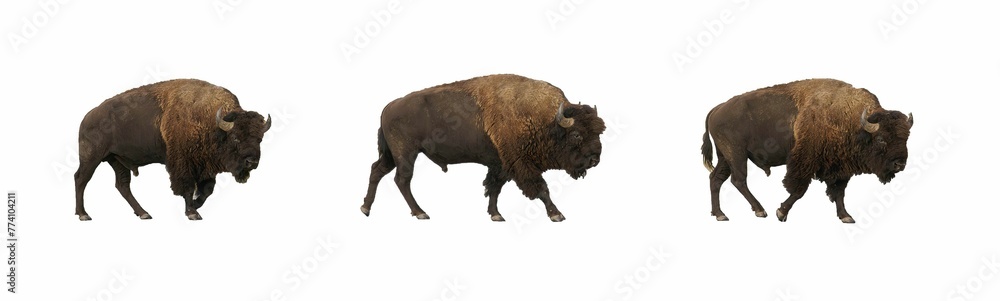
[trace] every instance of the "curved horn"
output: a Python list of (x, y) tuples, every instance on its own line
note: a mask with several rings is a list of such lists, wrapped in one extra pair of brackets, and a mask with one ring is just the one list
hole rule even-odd
[(863, 112), (860, 119), (862, 128), (866, 131), (870, 133), (875, 133), (879, 128), (879, 124), (877, 123), (871, 123), (867, 121), (868, 115), (867, 111), (868, 111), (867, 107)]
[(913, 124), (913, 117), (912, 113), (909, 113), (907, 122), (908, 122), (910, 128), (912, 128)]
[(228, 132), (229, 131), (233, 128), (234, 124), (235, 123), (223, 120), (222, 115), (221, 117), (222, 108), (220, 107), (217, 111), (216, 116), (216, 120), (218, 127), (224, 131)]
[(264, 132), (266, 133), (270, 128), (272, 123), (271, 122), (271, 118), (269, 114), (268, 114), (264, 127)]
[(572, 126), (574, 124), (575, 120), (572, 118), (566, 118), (564, 115), (564, 110), (563, 103), (560, 103), (560, 104), (556, 113), (555, 119), (558, 124), (562, 127), (564, 128), (568, 128)]

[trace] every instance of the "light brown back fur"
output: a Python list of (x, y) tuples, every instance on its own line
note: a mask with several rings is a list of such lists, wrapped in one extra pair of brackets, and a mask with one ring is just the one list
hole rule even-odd
[[(852, 141), (861, 128), (860, 118), (866, 107), (869, 114), (883, 110), (874, 94), (864, 89), (855, 88), (849, 84), (838, 80), (828, 79), (811, 79), (794, 82), (779, 86), (790, 94), (798, 110), (798, 115), (794, 124), (795, 145), (792, 151), (792, 155), (815, 159), (798, 161), (810, 165), (815, 164), (819, 166), (800, 166), (807, 170), (816, 170), (816, 168), (829, 168), (831, 164), (853, 164), (860, 150), (860, 145)], [(861, 166), (841, 166), (844, 170), (856, 173), (865, 169)]]
[[(160, 83), (154, 87), (154, 93), (163, 113), (158, 122), (167, 148), (167, 170), (190, 170), (188, 166), (177, 169), (178, 165), (185, 165), (189, 162), (216, 162), (207, 160), (209, 156), (211, 135), (217, 125), (215, 118), (216, 111), (221, 107), (223, 116), (232, 111), (242, 111), (236, 97), (229, 91), (223, 88), (204, 81), (191, 79), (179, 79)], [(203, 166), (203, 174), (212, 175), (225, 171), (223, 167), (216, 164), (209, 166)]]
[[(546, 136), (553, 125), (558, 108), (561, 103), (569, 104), (561, 90), (546, 82), (515, 75), (502, 74), (475, 78), (458, 83), (476, 99), (478, 105), (483, 111), (483, 128), (496, 147), (504, 166), (509, 168), (513, 161), (520, 157), (530, 157), (535, 160), (545, 160), (549, 157), (547, 145), (527, 145), (531, 143), (550, 140)], [(543, 164), (542, 168), (557, 168), (550, 162), (535, 162)]]

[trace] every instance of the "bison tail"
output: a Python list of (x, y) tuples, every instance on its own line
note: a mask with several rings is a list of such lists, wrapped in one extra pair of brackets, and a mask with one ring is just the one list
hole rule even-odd
[(390, 151), (390, 149), (383, 132), (381, 126), (378, 130), (377, 140), (378, 145), (379, 159), (385, 161), (386, 163), (393, 162), (393, 157)]
[[(703, 162), (704, 165), (709, 172), (714, 172), (714, 167), (712, 163), (713, 159), (713, 150), (712, 143), (710, 139), (710, 135), (708, 129), (708, 116), (706, 118), (706, 130), (703, 136), (703, 144), (701, 150), (702, 150)], [(711, 112), (707, 115), (711, 115)]]
[(707, 170), (710, 172), (714, 171), (713, 160), (713, 148), (709, 137), (709, 133), (706, 131), (703, 137), (702, 153), (703, 159), (703, 163)]

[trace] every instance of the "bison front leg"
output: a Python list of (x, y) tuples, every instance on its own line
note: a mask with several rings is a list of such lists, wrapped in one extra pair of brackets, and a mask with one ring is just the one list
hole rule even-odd
[(790, 210), (796, 201), (800, 199), (806, 192), (811, 181), (811, 178), (804, 178), (794, 177), (790, 174), (786, 174), (786, 176), (783, 180), (783, 184), (790, 195), (780, 206), (776, 211), (776, 215), (780, 222), (785, 222), (787, 219), (787, 215)]
[(834, 180), (827, 182), (827, 188), (826, 192), (832, 202), (836, 203), (837, 217), (844, 223), (855, 223), (854, 219), (846, 211), (844, 204), (845, 191), (850, 178)]
[(189, 220), (202, 220), (202, 218), (197, 211), (197, 207), (195, 204), (195, 199), (193, 195), (195, 189), (192, 189), (191, 192), (183, 196), (185, 201), (185, 214)]
[(197, 181), (192, 178), (186, 178), (171, 172), (171, 187), (174, 194), (184, 198), (185, 206), (185, 215), (190, 220), (201, 220), (202, 218), (197, 211), (197, 206), (195, 204), (195, 193), (197, 189)]
[(533, 176), (529, 178), (519, 180), (515, 177), (515, 182), (527, 198), (532, 199), (540, 198), (546, 208), (546, 211), (551, 221), (556, 222), (560, 222), (565, 220), (563, 214), (559, 211), (550, 198), (549, 191), (546, 183), (539, 172), (538, 176)]
[(194, 198), (193, 203), (195, 210), (200, 209), (204, 204), (208, 197), (214, 192), (214, 187), (217, 181), (213, 178), (209, 178), (211, 179), (206, 179), (199, 182), (196, 189), (197, 193)]
[(546, 191), (542, 192), (539, 196), (546, 208), (546, 210), (551, 221), (556, 222), (560, 222), (566, 220), (562, 213), (558, 210), (550, 198), (547, 188)]
[(497, 207), (498, 197), (502, 188), (509, 179), (503, 176), (502, 169), (499, 167), (489, 167), (489, 168), (486, 178), (483, 182), (485, 189), (485, 196), (489, 197), (489, 202), (487, 211), (493, 221), (501, 222), (505, 220), (499, 212)]

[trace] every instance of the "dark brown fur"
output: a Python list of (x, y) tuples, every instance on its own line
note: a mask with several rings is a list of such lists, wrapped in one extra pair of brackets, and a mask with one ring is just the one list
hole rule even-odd
[[(184, 197), (189, 219), (201, 219), (196, 210), (202, 206), (214, 189), (216, 175), (225, 172), (233, 173), (239, 182), (244, 182), (257, 164), (260, 154), (259, 144), (269, 125), (259, 113), (242, 110), (235, 95), (225, 89), (200, 80), (180, 79), (147, 85), (124, 92), (105, 101), (86, 115), (80, 126), (80, 167), (76, 173), (77, 213), (83, 221), (90, 219), (83, 206), (83, 192), (99, 162), (107, 162), (115, 169), (118, 189), (134, 210), (135, 214), (145, 219), (150, 217), (133, 198), (129, 185), (131, 176), (138, 176), (138, 167), (153, 163), (166, 164), (174, 194)], [(216, 120), (216, 113), (220, 108), (224, 116), (223, 120), (235, 123), (229, 132), (221, 130)]]
[[(737, 96), (711, 110), (706, 119), (706, 132), (703, 136), (702, 153), (706, 167), (711, 171), (712, 214), (720, 220), (728, 220), (719, 207), (718, 193), (722, 183), (729, 177), (760, 218), (767, 215), (746, 186), (746, 161), (749, 160), (769, 174), (772, 166), (789, 165), (783, 182), (790, 195), (778, 210), (778, 218), (783, 221), (792, 204), (802, 196), (813, 178), (828, 184), (827, 193), (837, 205), (838, 217), (845, 222), (854, 222), (843, 206), (843, 192), (851, 176), (868, 173), (876, 174), (884, 184), (905, 166), (907, 156), (906, 143), (913, 120), (898, 111), (884, 111), (875, 95), (864, 89), (859, 89), (841, 81), (829, 79), (811, 79), (763, 88)], [(867, 122), (879, 124), (879, 129), (871, 134), (862, 127), (861, 116), (867, 110)], [(720, 162), (712, 169), (712, 146), (708, 136), (714, 138)]]
[[(411, 213), (419, 218), (426, 218), (426, 214), (417, 205), (409, 191), (409, 183), (412, 176), (412, 163), (420, 152), (447, 171), (447, 164), (479, 163), (489, 168), (484, 184), (490, 203), (488, 210), (494, 220), (503, 220), (496, 208), (496, 198), (505, 182), (513, 180), (528, 198), (541, 198), (553, 220), (564, 219), (551, 201), (541, 172), (553, 169), (565, 170), (574, 178), (585, 176), (586, 170), (598, 164), (601, 148), (599, 137), (606, 127), (591, 106), (569, 104), (561, 90), (548, 83), (514, 75), (491, 75), (437, 86), (411, 93), (388, 104), (382, 112), (382, 126), (378, 132), (380, 158), (373, 164), (369, 189), (362, 210), (367, 216), (374, 198), (378, 182), (386, 174), (397, 167), (396, 181), (411, 208)], [(564, 117), (575, 119), (574, 124), (568, 128), (557, 125), (556, 114), (561, 103)]]

